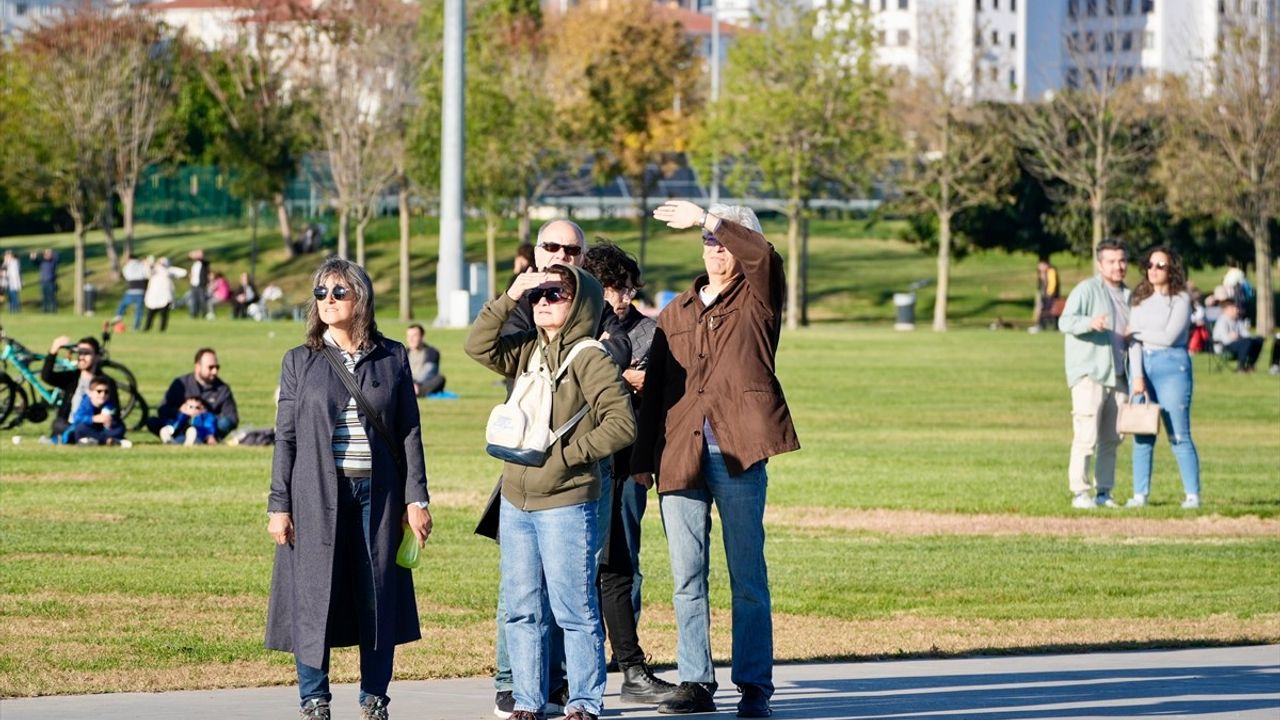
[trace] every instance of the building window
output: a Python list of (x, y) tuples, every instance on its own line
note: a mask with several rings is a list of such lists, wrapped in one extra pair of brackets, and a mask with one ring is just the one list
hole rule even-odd
[(886, 30), (876, 30), (876, 36), (877, 44), (881, 46), (886, 46)]
[(1124, 0), (1124, 15), (1129, 16), (1133, 14), (1133, 0)]
[(1107, 32), (1104, 36), (1104, 48), (1106, 53), (1113, 53), (1115, 50), (1115, 34), (1112, 32)]
[(1011, 0), (1011, 4), (1010, 9), (1011, 12), (1017, 12), (1017, 0)]
[(1069, 68), (1066, 75), (1066, 83), (1069, 88), (1079, 88), (1080, 84), (1079, 77), (1079, 72), (1077, 68)]
[(1087, 16), (1092, 17), (1096, 17), (1098, 9), (1098, 4), (1097, 0), (1086, 0), (1086, 12)]
[(899, 46), (908, 46), (910, 43), (910, 35), (909, 30), (899, 30), (897, 33), (897, 42)]
[(1131, 31), (1125, 31), (1121, 37), (1121, 51), (1131, 51), (1133, 48), (1133, 35)]
[(1259, 12), (1259, 6), (1258, 2), (1254, 1), (1255, 2), (1251, 2), (1251, 7), (1250, 14), (1256, 17), (1260, 17), (1261, 16)]
[(975, 33), (974, 43), (976, 47), (982, 47), (982, 35), (980, 31)]
[(909, 9), (909, 0), (898, 0), (898, 9), (904, 11)]
[(990, 79), (993, 83), (998, 81), (998, 68), (993, 66), (989, 70), (989, 75)]
[(15, 13), (18, 17), (26, 14), (28, 10), (28, 5), (25, 3), (17, 3), (15, 6)]
[(1143, 14), (1149, 14), (1153, 13), (1155, 8), (1155, 4), (1154, 0), (1142, 0), (1141, 9)]
[(1017, 83), (1016, 78), (1016, 69), (1009, 69), (1009, 85), (1012, 87), (1016, 87)]
[(1143, 33), (1143, 49), (1150, 49), (1154, 48), (1155, 44), (1154, 33), (1149, 31)]
[(1014, 33), (1010, 33), (1010, 48), (1016, 49), (1017, 45), (1017, 37), (1016, 32), (1012, 32)]
[(1220, 15), (1225, 14), (1226, 10), (1226, 4), (1225, 0), (1219, 0), (1218, 5), (1218, 11)]
[(982, 11), (982, 0), (975, 0), (975, 8), (978, 12)]
[(999, 34), (998, 30), (992, 30), (992, 46), (999, 46), (1000, 42), (999, 41)]
[(1068, 16), (1073, 19), (1077, 18), (1079, 10), (1079, 0), (1069, 0), (1068, 5)]
[(1091, 31), (1085, 33), (1085, 47), (1088, 52), (1096, 52), (1097, 48), (1096, 35)]
[(1106, 13), (1108, 16), (1112, 16), (1116, 15), (1117, 7), (1117, 0), (1106, 0)]
[(999, 0), (993, 0), (992, 5), (993, 10), (999, 10)]
[(884, 12), (887, 8), (887, 0), (880, 0), (880, 10)]

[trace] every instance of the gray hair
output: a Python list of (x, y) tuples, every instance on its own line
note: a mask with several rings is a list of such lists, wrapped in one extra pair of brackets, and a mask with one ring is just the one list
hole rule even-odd
[[(352, 294), (350, 301), (354, 303), (354, 312), (352, 320), (351, 338), (362, 351), (368, 351), (380, 336), (374, 316), (374, 295), (372, 282), (365, 270), (358, 264), (335, 255), (327, 258), (313, 276), (313, 287), (320, 287), (325, 279), (331, 277), (341, 281)], [(324, 348), (323, 336), (328, 326), (319, 318), (318, 303), (314, 298), (308, 303), (306, 345), (313, 350), (318, 351)]]
[(712, 203), (708, 209), (708, 213), (763, 234), (761, 225), (754, 211), (748, 207), (737, 205), (729, 205), (718, 203)]
[(540, 244), (545, 231), (553, 225), (557, 223), (567, 223), (572, 229), (579, 243), (582, 247), (584, 252), (588, 249), (588, 240), (580, 226), (575, 222), (567, 218), (562, 217), (552, 219), (541, 225), (538, 231), (536, 244)]

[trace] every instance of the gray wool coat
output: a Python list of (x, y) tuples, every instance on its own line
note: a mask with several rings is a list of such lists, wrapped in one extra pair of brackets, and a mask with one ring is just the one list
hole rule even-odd
[[(320, 667), (326, 647), (358, 645), (357, 610), (349, 593), (334, 593), (334, 551), (337, 532), (338, 482), (331, 444), (335, 423), (351, 395), (324, 356), (302, 345), (287, 352), (282, 363), (272, 478), (268, 508), (269, 512), (291, 512), (295, 530), (294, 545), (277, 545), (267, 619), (266, 648), (292, 652), (306, 665)], [(362, 391), (396, 441), (394, 451), (403, 454), (407, 477), (399, 477), (392, 451), (362, 412), (359, 417), (370, 440), (373, 464), (371, 488), (370, 542), (376, 601), (376, 646), (410, 642), (421, 637), (411, 572), (395, 564), (406, 503), (429, 500), (418, 410), (404, 345), (382, 337), (376, 346), (356, 363), (354, 375)]]

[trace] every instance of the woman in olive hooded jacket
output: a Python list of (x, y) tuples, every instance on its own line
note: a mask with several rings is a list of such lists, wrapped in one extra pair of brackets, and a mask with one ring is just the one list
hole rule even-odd
[[(506, 628), (514, 680), (515, 718), (537, 716), (545, 702), (543, 645), (552, 619), (546, 615), (543, 598), (547, 597), (555, 622), (564, 629), (569, 691), (565, 720), (594, 720), (600, 714), (606, 677), (601, 620), (595, 587), (597, 568), (594, 543), (601, 483), (597, 462), (632, 444), (636, 434), (634, 414), (616, 363), (601, 349), (585, 348), (575, 358), (554, 387), (550, 427), (559, 428), (587, 404), (589, 412), (550, 448), (549, 458), (538, 468), (504, 462), (500, 516), (502, 592), (508, 613)], [(473, 359), (507, 378), (517, 376), (528, 367), (533, 353), (540, 353), (547, 367), (555, 372), (577, 342), (592, 339), (604, 306), (603, 292), (597, 280), (574, 266), (555, 265), (545, 274), (525, 273), (507, 292), (485, 306), (473, 325), (464, 349)], [(501, 336), (502, 326), (524, 292), (530, 292), (536, 329)]]

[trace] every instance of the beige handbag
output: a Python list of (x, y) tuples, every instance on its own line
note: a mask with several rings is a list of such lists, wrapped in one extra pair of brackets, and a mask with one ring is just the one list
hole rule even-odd
[(1147, 402), (1145, 393), (1140, 393), (1131, 397), (1128, 402), (1120, 404), (1117, 425), (1117, 431), (1122, 434), (1131, 435), (1157, 435), (1160, 422), (1160, 408), (1158, 404), (1151, 402)]

